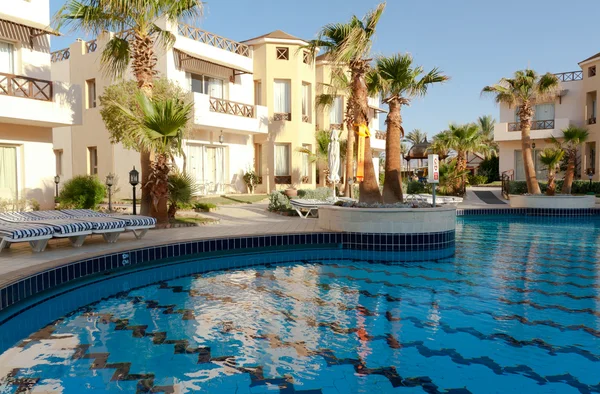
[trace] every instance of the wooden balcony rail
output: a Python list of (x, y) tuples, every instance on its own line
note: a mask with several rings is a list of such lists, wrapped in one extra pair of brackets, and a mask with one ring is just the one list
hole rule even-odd
[(0, 73), (0, 95), (4, 95), (27, 98), (44, 101), (53, 101), (53, 86), (51, 81), (10, 74)]
[(308, 115), (304, 115), (303, 113), (302, 117), (302, 121), (305, 123), (310, 123), (310, 119)]
[(343, 124), (330, 124), (330, 130), (343, 130)]
[[(543, 130), (554, 129), (555, 125), (555, 120), (537, 120), (531, 122), (531, 130)], [(508, 131), (510, 132), (521, 131), (521, 122), (514, 122), (512, 123), (508, 123)]]
[(274, 117), (273, 120), (276, 121), (291, 121), (291, 113), (274, 113)]
[(92, 53), (96, 51), (98, 46), (97, 45), (97, 40), (93, 39), (95, 40), (87, 41), (85, 44), (86, 49), (86, 53)]
[(596, 117), (593, 117), (589, 118), (587, 122), (589, 124), (587, 125), (596, 124)]
[(244, 104), (218, 98), (210, 97), (210, 111), (215, 112), (233, 115), (249, 118), (254, 118), (254, 106), (252, 105)]
[(382, 140), (386, 140), (387, 134), (385, 131), (377, 130), (375, 133), (375, 138), (378, 139)]
[(70, 50), (69, 48), (65, 48), (60, 50), (52, 52), (51, 55), (51, 61), (52, 63), (59, 62), (64, 60), (68, 60), (70, 57)]
[(573, 72), (569, 72), (559, 73), (555, 74), (561, 82), (565, 82), (582, 80), (583, 78), (583, 71), (571, 71)]
[(251, 52), (249, 46), (214, 34), (195, 27), (180, 23), (178, 26), (178, 31), (180, 35), (203, 43), (224, 50), (247, 57), (251, 57)]

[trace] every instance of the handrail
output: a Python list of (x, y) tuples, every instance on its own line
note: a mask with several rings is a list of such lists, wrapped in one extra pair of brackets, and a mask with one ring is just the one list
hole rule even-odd
[(9, 96), (26, 98), (44, 101), (53, 101), (53, 85), (51, 81), (5, 73), (0, 73), (0, 95), (5, 95)]
[(92, 53), (96, 51), (98, 46), (97, 44), (97, 40), (95, 39), (93, 40), (87, 41), (85, 44), (86, 49), (86, 53)]
[(573, 72), (569, 72), (557, 73), (555, 74), (561, 82), (565, 82), (582, 80), (583, 78), (583, 71), (571, 71)]
[(198, 28), (181, 23), (178, 23), (178, 33), (183, 36), (199, 42), (243, 56), (247, 57), (251, 57), (251, 52), (249, 46), (206, 31)]
[(254, 106), (252, 105), (240, 103), (213, 97), (209, 97), (210, 106), (210, 110), (213, 112), (223, 113), (233, 115), (249, 118), (254, 118), (255, 116)]
[(52, 52), (51, 53), (51, 61), (52, 63), (59, 62), (64, 60), (68, 60), (70, 57), (70, 48), (65, 48)]
[(509, 199), (510, 191), (510, 181), (514, 180), (514, 171), (515, 170), (512, 169), (504, 171), (501, 174), (502, 190), (502, 194), (505, 199)]
[[(555, 128), (555, 123), (554, 119), (550, 120), (536, 120), (531, 122), (531, 130), (550, 130)], [(508, 124), (508, 131), (510, 132), (521, 131), (521, 122), (512, 122)]]

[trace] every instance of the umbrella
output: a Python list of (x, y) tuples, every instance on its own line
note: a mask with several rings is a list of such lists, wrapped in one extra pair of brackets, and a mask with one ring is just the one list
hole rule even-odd
[(336, 130), (332, 130), (328, 147), (328, 156), (329, 174), (329, 178), (330, 182), (334, 184), (334, 199), (335, 197), (335, 184), (340, 181), (339, 171), (340, 173), (340, 148), (338, 132)]

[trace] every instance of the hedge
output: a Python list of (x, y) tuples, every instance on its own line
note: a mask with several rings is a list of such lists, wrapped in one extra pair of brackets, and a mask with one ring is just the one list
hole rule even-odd
[[(589, 181), (579, 180), (573, 181), (571, 193), (574, 194), (586, 194), (591, 191), (595, 194), (600, 194), (600, 182), (592, 182), (591, 189)], [(509, 194), (527, 194), (527, 186), (526, 181), (510, 181), (509, 186)], [(560, 193), (563, 184), (563, 180), (556, 180), (556, 187), (557, 193)], [(539, 182), (540, 188), (544, 194), (548, 186), (546, 182)]]

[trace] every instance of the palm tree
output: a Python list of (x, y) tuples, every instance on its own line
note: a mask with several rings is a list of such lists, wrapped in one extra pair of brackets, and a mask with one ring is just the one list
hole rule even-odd
[(494, 149), (498, 150), (498, 144), (494, 140), (494, 128), (496, 121), (491, 115), (487, 115), (483, 116), (479, 116), (476, 122), (480, 130), (480, 133), (482, 133), (489, 144), (494, 146)]
[(555, 98), (560, 85), (558, 78), (553, 74), (549, 73), (539, 76), (534, 70), (527, 69), (515, 72), (513, 78), (502, 78), (497, 84), (484, 87), (482, 93), (494, 94), (496, 103), (509, 105), (509, 107), (516, 106), (518, 115), (520, 120), (522, 151), (524, 167), (528, 191), (531, 194), (541, 194), (539, 184), (537, 179), (533, 160), (530, 134), (531, 124), (534, 114), (536, 104), (551, 100)]
[(143, 148), (154, 153), (155, 157), (151, 165), (151, 171), (148, 183), (154, 209), (159, 223), (168, 223), (168, 214), (167, 205), (169, 194), (169, 173), (172, 166), (173, 156), (182, 154), (182, 144), (184, 132), (187, 124), (193, 115), (193, 104), (171, 99), (159, 100), (150, 98), (140, 90), (136, 97), (142, 113), (141, 117), (134, 113), (129, 108), (122, 106), (120, 107), (124, 114), (132, 121), (129, 132), (135, 134)]
[[(427, 93), (428, 88), (431, 84), (444, 82), (450, 79), (435, 68), (423, 75), (423, 67), (413, 65), (413, 60), (411, 54), (397, 54), (389, 57), (381, 57), (377, 59), (375, 68), (368, 79), (372, 83), (370, 88), (382, 94), (384, 103), (388, 104), (389, 110), (385, 122), (387, 126), (386, 137), (386, 156), (385, 177), (383, 191), (383, 202), (388, 203), (402, 202), (403, 198), (402, 194), (401, 161), (400, 155), (401, 145), (401, 140), (404, 136), (402, 125), (401, 106), (410, 104), (413, 98), (423, 96)], [(419, 130), (414, 130), (410, 139), (421, 140), (425, 134)]]
[(540, 155), (540, 160), (543, 165), (547, 168), (548, 172), (548, 182), (546, 194), (549, 196), (554, 196), (556, 187), (555, 180), (555, 175), (556, 169), (559, 165), (563, 158), (565, 154), (564, 150), (553, 148), (546, 148)]
[[(54, 17), (57, 29), (68, 26), (71, 32), (79, 31), (96, 36), (108, 31), (117, 32), (131, 31), (131, 39), (117, 34), (109, 40), (101, 55), (101, 62), (106, 73), (112, 77), (122, 77), (129, 66), (139, 86), (149, 97), (152, 93), (153, 83), (156, 71), (157, 58), (155, 52), (155, 42), (161, 43), (167, 48), (175, 42), (174, 35), (158, 26), (159, 19), (165, 18), (170, 22), (175, 22), (181, 19), (195, 19), (202, 14), (203, 4), (202, 0), (138, 0), (134, 1), (112, 0), (67, 0)], [(151, 198), (148, 184), (151, 168), (151, 152), (140, 149), (142, 185), (141, 213), (148, 215), (151, 209)]]
[[(300, 147), (296, 148), (296, 152), (307, 155), (309, 163), (316, 164), (320, 172), (320, 182), (324, 187), (326, 180), (326, 172), (328, 165), (328, 148), (330, 141), (330, 132), (324, 130), (320, 130), (315, 133), (316, 148), (314, 152), (310, 149), (305, 147)], [(340, 140), (340, 161), (345, 160), (345, 154), (346, 140)]]
[[(319, 33), (317, 39), (311, 41), (307, 47), (313, 55), (321, 48), (334, 65), (334, 69), (343, 69), (347, 68), (350, 72), (350, 94), (347, 109), (347, 118), (352, 119), (353, 133), (349, 131), (348, 136), (346, 157), (353, 157), (354, 133), (358, 133), (360, 126), (368, 125), (368, 95), (365, 77), (370, 68), (368, 56), (370, 51), (377, 24), (385, 7), (385, 3), (381, 3), (373, 10), (369, 12), (362, 20), (354, 15), (348, 23), (335, 23), (326, 25)], [(379, 202), (381, 198), (374, 170), (370, 145), (370, 138), (365, 138), (364, 154), (364, 179), (360, 186), (360, 200), (364, 202)], [(346, 174), (353, 174), (353, 163), (349, 159), (346, 164)], [(347, 184), (346, 193), (350, 190)]]
[[(492, 147), (488, 144), (486, 139), (480, 131), (478, 126), (473, 123), (461, 125), (450, 124), (449, 129), (437, 135), (432, 149), (441, 149), (452, 150), (456, 152), (456, 170), (460, 173), (464, 173), (467, 168), (467, 157), (469, 153), (479, 153), (486, 157), (495, 153)], [(457, 189), (464, 191), (465, 183), (465, 177), (464, 175), (457, 181)]]
[(553, 136), (551, 140), (558, 148), (564, 150), (567, 157), (568, 162), (561, 193), (564, 194), (570, 194), (575, 173), (575, 166), (577, 159), (577, 154), (578, 148), (589, 138), (589, 133), (587, 129), (574, 126), (570, 126), (563, 130), (562, 141)]
[(419, 144), (423, 143), (427, 141), (427, 134), (419, 129), (414, 129), (406, 135), (405, 138), (408, 141), (413, 145)]

